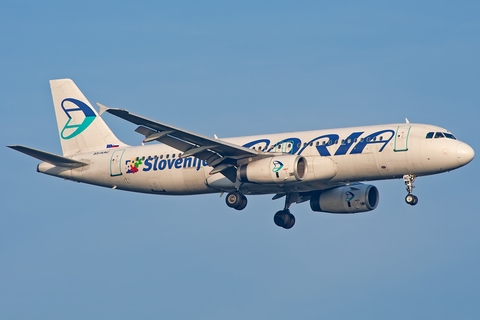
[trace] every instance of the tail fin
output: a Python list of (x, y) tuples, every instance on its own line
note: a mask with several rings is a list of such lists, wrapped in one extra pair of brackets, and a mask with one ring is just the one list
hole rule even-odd
[(89, 151), (104, 149), (110, 147), (121, 147), (126, 145), (118, 140), (110, 129), (71, 79), (59, 79), (57, 80), (51, 80), (50, 84), (60, 138), (63, 154), (64, 156), (68, 156)]

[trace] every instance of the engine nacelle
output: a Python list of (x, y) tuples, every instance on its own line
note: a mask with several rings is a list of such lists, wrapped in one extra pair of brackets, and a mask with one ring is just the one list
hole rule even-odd
[(378, 190), (375, 186), (360, 184), (356, 184), (354, 185), (338, 187), (320, 192), (312, 196), (310, 200), (310, 205), (312, 210), (317, 212), (340, 213), (354, 213), (370, 211), (377, 207), (379, 200), (379, 195)]
[(242, 182), (262, 183), (273, 184), (280, 184), (301, 181), (304, 179), (307, 173), (307, 161), (303, 156), (293, 155), (282, 155), (280, 156), (275, 156), (255, 161), (244, 165), (240, 165), (237, 171), (238, 179)]

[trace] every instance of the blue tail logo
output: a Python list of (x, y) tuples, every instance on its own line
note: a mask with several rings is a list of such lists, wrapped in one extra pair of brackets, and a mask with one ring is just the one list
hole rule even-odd
[[(68, 118), (67, 122), (61, 132), (61, 139), (67, 140), (75, 137), (81, 133), (95, 120), (96, 116), (94, 112), (88, 105), (81, 101), (76, 99), (70, 98), (66, 98), (61, 102), (61, 106)], [(71, 124), (72, 119), (71, 112), (82, 112), (84, 116), (82, 123), (78, 124)], [(76, 129), (67, 135), (65, 134), (65, 130), (70, 130), (72, 129)], [(72, 103), (76, 106), (69, 107), (70, 103)], [(66, 102), (69, 102), (66, 107), (65, 104)]]

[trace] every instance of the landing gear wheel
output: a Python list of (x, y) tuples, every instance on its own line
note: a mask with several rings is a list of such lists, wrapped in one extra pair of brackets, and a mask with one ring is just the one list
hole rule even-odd
[(246, 207), (247, 203), (247, 198), (241, 193), (237, 191), (234, 191), (227, 194), (226, 201), (227, 206), (228, 206), (237, 210), (242, 210)]
[(416, 196), (414, 196), (414, 200), (412, 204), (413, 206), (417, 204), (418, 202), (418, 197)]
[(241, 202), (239, 206), (234, 208), (234, 209), (238, 210), (242, 210), (246, 207), (248, 202), (246, 197), (243, 194), (241, 197)]
[(417, 204), (418, 202), (418, 197), (412, 194), (408, 194), (405, 198), (406, 203), (413, 206)]
[(227, 206), (232, 207), (230, 208), (235, 208), (239, 207), (242, 203), (242, 196), (240, 192), (236, 191), (231, 191), (233, 192), (229, 192), (226, 197), (226, 202)]
[(289, 221), (284, 227), (285, 229), (289, 229), (293, 227), (295, 223), (295, 218), (293, 214), (289, 213)]
[(289, 229), (293, 227), (295, 223), (295, 217), (290, 213), (291, 212), (287, 209), (279, 211), (274, 215), (274, 223), (278, 226), (287, 229)]

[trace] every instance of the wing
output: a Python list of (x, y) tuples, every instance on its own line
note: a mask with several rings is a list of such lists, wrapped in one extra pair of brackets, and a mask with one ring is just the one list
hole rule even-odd
[(191, 132), (133, 114), (123, 109), (117, 109), (109, 108), (97, 103), (100, 108), (100, 114), (107, 112), (135, 124), (140, 125), (135, 131), (145, 136), (144, 142), (158, 141), (183, 152), (182, 157), (194, 156), (207, 162), (209, 166), (213, 167), (211, 174), (220, 172), (233, 182), (236, 180), (236, 168), (242, 159), (257, 157), (272, 157), (272, 153), (267, 154), (263, 152), (254, 150), (218, 139), (211, 138)]

